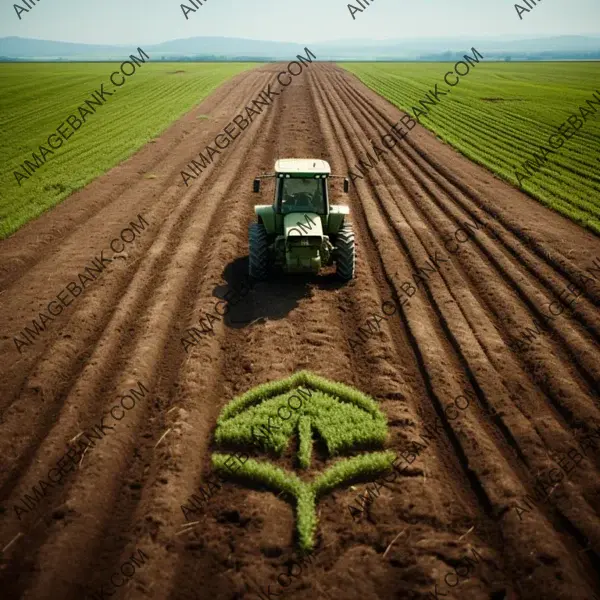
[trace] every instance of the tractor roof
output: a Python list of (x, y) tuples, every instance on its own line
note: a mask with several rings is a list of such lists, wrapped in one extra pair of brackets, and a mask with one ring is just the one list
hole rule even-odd
[(331, 174), (330, 166), (328, 162), (320, 159), (302, 158), (303, 159), (289, 158), (277, 160), (275, 164), (275, 173), (298, 174)]

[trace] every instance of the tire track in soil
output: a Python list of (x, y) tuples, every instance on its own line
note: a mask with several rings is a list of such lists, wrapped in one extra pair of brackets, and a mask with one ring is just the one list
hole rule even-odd
[[(88, 234), (55, 223), (81, 222), (81, 204), (99, 188), (97, 181), (11, 238), (10, 254), (28, 257), (10, 276), (6, 306), (20, 317), (33, 311), (23, 301), (49, 296), (48, 288), (31, 278), (83, 264), (90, 255), (76, 243), (86, 236), (101, 244), (142, 204), (156, 224), (132, 251), (131, 260), (90, 289), (60, 331), (57, 327), (23, 360), (6, 343), (0, 346), (10, 373), (1, 389), (11, 404), (0, 451), (18, 461), (3, 472), (1, 539), (9, 541), (17, 530), (11, 504), (61, 455), (73, 431), (88, 426), (139, 378), (151, 392), (147, 401), (128, 413), (124, 428), (91, 451), (62, 494), (52, 497), (72, 510), (45, 531), (18, 541), (9, 552), (18, 563), (35, 565), (36, 573), (6, 588), (15, 598), (80, 597), (82, 586), (96, 590), (135, 547), (142, 547), (151, 560), (115, 598), (254, 597), (247, 583), (273, 583), (291, 549), (294, 520), (291, 508), (272, 494), (228, 484), (210, 502), (194, 530), (178, 536), (183, 519), (180, 507), (210, 473), (211, 438), (218, 412), (230, 398), (258, 384), (306, 368), (356, 386), (377, 398), (390, 421), (390, 448), (400, 452), (439, 417), (443, 424), (440, 435), (412, 464), (407, 476), (383, 491), (362, 522), (353, 524), (346, 507), (363, 487), (337, 490), (319, 504), (322, 551), (310, 573), (285, 593), (294, 598), (335, 595), (351, 598), (424, 597), (471, 545), (502, 571), (501, 576), (487, 566), (456, 588), (465, 599), (488, 598), (514, 585), (521, 598), (585, 597), (597, 582), (597, 555), (582, 551), (584, 535), (598, 545), (597, 459), (569, 475), (569, 507), (539, 507), (520, 524), (511, 505), (532, 487), (534, 474), (550, 464), (545, 452), (577, 443), (572, 428), (575, 418), (598, 425), (597, 395), (598, 293), (580, 298), (576, 330), (566, 321), (553, 323), (556, 338), (544, 338), (536, 350), (519, 356), (504, 345), (516, 327), (528, 327), (542, 300), (566, 286), (589, 256), (600, 256), (599, 240), (488, 175), (417, 126), (348, 196), (358, 247), (357, 280), (341, 287), (328, 272), (311, 279), (289, 277), (256, 285), (236, 315), (255, 324), (236, 327), (227, 318), (186, 355), (180, 344), (181, 333), (214, 305), (214, 295), (224, 284), (236, 287), (246, 269), (247, 226), (253, 219), (253, 204), (269, 202), (267, 185), (261, 199), (249, 192), (252, 178), (282, 156), (313, 156), (326, 159), (340, 175), (366, 155), (368, 139), (377, 139), (402, 114), (336, 66), (310, 65), (248, 132), (187, 190), (180, 184), (179, 171), (201, 147), (193, 114), (211, 114), (212, 136), (281, 70), (273, 64), (238, 76), (124, 164), (125, 171), (139, 173), (143, 164), (159, 165), (164, 180), (126, 185), (118, 168), (100, 178), (106, 187), (117, 177), (119, 194), (107, 203), (103, 195)], [(382, 324), (383, 333), (353, 352), (348, 342), (385, 299), (401, 297), (400, 284), (436, 250), (447, 257), (442, 240), (465, 221), (476, 217), (488, 224), (406, 307)], [(458, 421), (448, 422), (443, 412), (444, 404), (467, 388), (477, 400)], [(26, 239), (44, 229), (44, 223), (52, 227), (53, 254), (45, 257), (43, 243), (26, 250)], [(381, 554), (401, 530), (407, 529), (382, 562)], [(2, 330), (12, 332), (17, 318), (2, 317)], [(142, 189), (152, 189), (149, 200), (132, 199)], [(536, 241), (529, 249), (521, 242), (531, 230)], [(496, 420), (486, 416), (490, 405), (501, 412)], [(172, 429), (155, 450), (154, 445), (168, 428)]]
[[(427, 372), (425, 379), (429, 385), (429, 389), (434, 398), (436, 394), (434, 390), (435, 387), (442, 387), (448, 383), (443, 380), (446, 379), (442, 376), (441, 378), (435, 376), (435, 372), (432, 378)], [(422, 309), (420, 317), (417, 320), (421, 322), (426, 321), (431, 321), (431, 311), (429, 311), (429, 315), (422, 311), (427, 311), (428, 305), (428, 300), (424, 300), (420, 307), (418, 307)], [(423, 356), (420, 357), (420, 363), (425, 371), (427, 371), (427, 367), (424, 367), (423, 365), (424, 359), (431, 367), (431, 363), (443, 362), (438, 356), (437, 360), (431, 361), (431, 359), (425, 358), (425, 360)], [(451, 436), (454, 448), (456, 449), (459, 454), (462, 454), (460, 447), (456, 440), (456, 436)], [(386, 241), (382, 241), (382, 246), (392, 246), (393, 248), (393, 243)], [(429, 331), (430, 328), (433, 329), (435, 328), (430, 325), (423, 328), (425, 331)], [(419, 346), (419, 342), (415, 340), (415, 338), (413, 335), (414, 344), (417, 348)], [(415, 334), (417, 338), (423, 338), (422, 334), (417, 332)], [(423, 340), (421, 340), (421, 345), (427, 345), (432, 347), (432, 344), (423, 343)], [(392, 261), (394, 265), (398, 264), (399, 260)], [(381, 235), (378, 231), (377, 239), (381, 239)], [(350, 135), (353, 137), (357, 137), (353, 131)], [(456, 394), (447, 394), (448, 397), (452, 397)], [(442, 398), (445, 396), (440, 396), (439, 391), (438, 392), (438, 398)], [(439, 336), (441, 342), (443, 339), (443, 337)], [(422, 307), (423, 302), (426, 306)], [(478, 492), (480, 490), (475, 490)], [(457, 479), (460, 480), (460, 477)], [(414, 311), (414, 307), (412, 310)], [(446, 363), (449, 361), (445, 361)], [(379, 189), (378, 194), (379, 196)]]

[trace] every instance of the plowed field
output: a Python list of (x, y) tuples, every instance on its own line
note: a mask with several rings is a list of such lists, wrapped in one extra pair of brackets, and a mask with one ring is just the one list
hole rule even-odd
[[(236, 76), (167, 130), (160, 138), (0, 244), (1, 432), (0, 597), (8, 599), (153, 598), (178, 600), (256, 598), (274, 598), (363, 600), (417, 598), (591, 600), (600, 587), (600, 424), (598, 383), (600, 379), (600, 239), (469, 162), (418, 125), (337, 203), (349, 203), (358, 247), (356, 280), (341, 286), (329, 271), (315, 278), (287, 277), (258, 284), (187, 353), (180, 340), (228, 289), (241, 286), (247, 272), (247, 233), (255, 204), (271, 202), (250, 192), (253, 176), (270, 171), (278, 157), (318, 157), (329, 161), (334, 173), (345, 174), (402, 115), (345, 71), (329, 64), (311, 65), (187, 188), (179, 173), (283, 68), (273, 64)], [(270, 492), (226, 482), (188, 529), (180, 507), (210, 476), (215, 422), (226, 402), (263, 382), (284, 378), (303, 368), (372, 395), (388, 418), (390, 449), (407, 457), (409, 467), (354, 520), (348, 509), (368, 482), (338, 489), (319, 502), (318, 552), (297, 578), (276, 580), (295, 551), (293, 507)], [(34, 494), (79, 434), (99, 426), (105, 434), (57, 484)], [(19, 349), (13, 339), (58, 297), (72, 301)], [(62, 291), (96, 258), (102, 269), (78, 296)], [(117, 255), (107, 247), (140, 214), (147, 223)], [(118, 422), (109, 413), (123, 395), (142, 384), (145, 391)], [(146, 556), (130, 576), (120, 566), (140, 549)]]

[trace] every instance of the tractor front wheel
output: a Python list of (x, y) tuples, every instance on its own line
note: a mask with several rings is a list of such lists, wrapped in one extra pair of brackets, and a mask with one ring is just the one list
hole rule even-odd
[(268, 262), (268, 236), (265, 228), (262, 223), (252, 223), (249, 229), (249, 276), (256, 280), (265, 280), (268, 276), (269, 267)]
[(346, 281), (350, 280), (354, 278), (355, 264), (355, 243), (353, 230), (351, 223), (345, 223), (337, 235), (335, 255), (336, 265), (336, 272), (339, 277)]

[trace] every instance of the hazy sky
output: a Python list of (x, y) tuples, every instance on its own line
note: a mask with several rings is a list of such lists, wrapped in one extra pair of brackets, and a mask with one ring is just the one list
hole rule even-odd
[(134, 46), (197, 36), (223, 36), (305, 43), (341, 39), (400, 39), (404, 38), (503, 35), (541, 35), (594, 33), (600, 30), (600, 2), (596, 0), (541, 0), (520, 20), (512, 2), (504, 0), (478, 2), (474, 0), (375, 0), (353, 20), (345, 2), (341, 0), (251, 0), (208, 0), (186, 19), (177, 0), (41, 0), (19, 20), (11, 0), (5, 0), (0, 6), (0, 37), (11, 36), (89, 43), (124, 44)]

